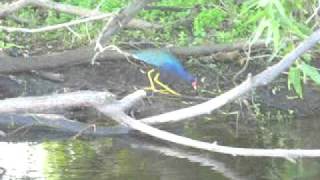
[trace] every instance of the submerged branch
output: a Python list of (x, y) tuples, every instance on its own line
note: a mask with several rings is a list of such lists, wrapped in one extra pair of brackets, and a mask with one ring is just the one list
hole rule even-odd
[(126, 111), (129, 109), (146, 96), (146, 93), (142, 90), (141, 90), (127, 96), (118, 102), (112, 94), (107, 92), (85, 91), (81, 91), (62, 94), (58, 94), (49, 96), (33, 97), (26, 97), (10, 98), (0, 101), (0, 111), (2, 114), (0, 117), (0, 126), (11, 127), (15, 126), (19, 127), (23, 126), (48, 127), (60, 131), (71, 133), (80, 133), (85, 135), (104, 136), (127, 134), (130, 130), (127, 128), (122, 126), (108, 127), (102, 127), (98, 126), (94, 129), (88, 127), (91, 125), (67, 119), (61, 115), (37, 114), (27, 114), (23, 115), (11, 114), (14, 113), (47, 112), (52, 110), (56, 112), (56, 109), (64, 109), (74, 107), (82, 107), (84, 106), (89, 107), (103, 105), (107, 105)]
[(122, 126), (108, 127), (97, 127), (94, 129), (90, 128), (90, 129), (86, 128), (90, 125), (83, 123), (65, 118), (64, 116), (52, 114), (26, 114), (22, 115), (10, 114), (2, 114), (0, 117), (0, 125), (3, 126), (12, 128), (15, 127), (26, 127), (24, 126), (32, 127), (48, 127), (61, 132), (70, 133), (74, 134), (79, 133), (86, 135), (102, 136), (119, 135), (128, 133), (129, 129)]

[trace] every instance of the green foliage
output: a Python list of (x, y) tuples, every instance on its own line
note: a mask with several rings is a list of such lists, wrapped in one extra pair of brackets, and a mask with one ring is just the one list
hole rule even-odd
[[(253, 36), (251, 39), (251, 43), (255, 43), (259, 38), (265, 38), (268, 42), (272, 42), (273, 46), (275, 50), (279, 51), (284, 40), (284, 39), (280, 37), (287, 37), (285, 38), (293, 37), (297, 37), (304, 38), (311, 31), (304, 23), (299, 21), (293, 14), (301, 5), (305, 1), (299, 0), (294, 2), (282, 0), (248, 0), (243, 4), (242, 9), (240, 13), (240, 19), (244, 18), (248, 19), (244, 26), (255, 24), (257, 24), (257, 26)], [(285, 40), (288, 41), (288, 39)]]
[[(254, 27), (254, 32), (251, 38), (251, 44), (255, 43), (258, 39), (266, 39), (266, 43), (270, 43), (273, 45), (274, 55), (277, 53), (287, 53), (286, 49), (292, 50), (292, 48), (281, 49), (283, 48), (292, 46), (294, 44), (294, 40), (300, 39), (304, 39), (307, 35), (311, 33), (311, 28), (305, 24), (306, 20), (310, 17), (313, 12), (308, 10), (311, 5), (317, 2), (313, 0), (308, 2), (301, 0), (292, 1), (280, 0), (249, 0), (244, 3), (240, 12), (239, 21), (240, 23), (244, 17), (248, 21), (244, 22), (244, 26)], [(289, 89), (294, 89), (297, 94), (302, 98), (302, 77), (308, 77), (319, 85), (319, 73), (315, 68), (307, 64), (311, 62), (309, 55), (308, 60), (295, 67), (290, 68), (288, 76), (288, 85)], [(307, 54), (303, 57), (306, 59)]]
[(305, 76), (309, 78), (314, 82), (319, 85), (320, 85), (320, 75), (319, 70), (312, 66), (303, 62), (304, 63), (302, 63), (298, 66), (299, 68)]
[(179, 44), (182, 45), (187, 45), (188, 41), (188, 35), (183, 31), (181, 31), (178, 36), (179, 36), (178, 41)]
[(208, 9), (200, 12), (196, 18), (195, 16), (194, 25), (194, 30), (195, 36), (202, 37), (202, 38), (206, 37), (207, 33), (206, 30), (211, 30), (220, 28), (221, 23), (223, 22), (226, 17), (226, 12), (220, 9)]
[(318, 85), (320, 85), (320, 74), (318, 69), (302, 61), (302, 62), (295, 63), (298, 64), (294, 67), (291, 67), (288, 74), (288, 85), (289, 89), (293, 89), (290, 87), (294, 87), (293, 88), (298, 95), (302, 98), (303, 97), (302, 84), (302, 78), (307, 79), (309, 79), (316, 83)]

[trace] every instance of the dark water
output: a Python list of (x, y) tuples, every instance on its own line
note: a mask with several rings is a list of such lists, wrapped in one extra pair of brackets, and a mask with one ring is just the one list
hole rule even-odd
[[(167, 180), (222, 179), (320, 179), (320, 159), (298, 159), (296, 164), (283, 159), (265, 158), (235, 157), (187, 148), (161, 142), (149, 137), (136, 133), (124, 136), (100, 138), (92, 138), (73, 140), (62, 134), (58, 135), (51, 132), (40, 136), (27, 133), (22, 136), (29, 136), (28, 139), (35, 139), (30, 142), (0, 142), (0, 167), (1, 179), (101, 179), (124, 180), (132, 179), (143, 180)], [(319, 118), (303, 119), (269, 121), (264, 124), (263, 128), (249, 125), (240, 121), (235, 129), (235, 122), (207, 119), (191, 122), (176, 124), (166, 129), (188, 137), (210, 142), (217, 140), (219, 144), (242, 147), (291, 148), (320, 148), (320, 135), (319, 131), (320, 125)]]

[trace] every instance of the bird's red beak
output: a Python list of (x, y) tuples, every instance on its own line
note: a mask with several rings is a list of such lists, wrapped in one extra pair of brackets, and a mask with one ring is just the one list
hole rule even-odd
[(197, 81), (195, 79), (192, 83), (192, 86), (194, 90), (197, 90)]

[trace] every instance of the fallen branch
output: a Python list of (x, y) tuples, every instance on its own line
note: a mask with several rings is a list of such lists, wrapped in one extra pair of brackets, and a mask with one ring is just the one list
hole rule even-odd
[[(308, 150), (296, 149), (292, 150), (288, 149), (265, 149), (243, 148), (231, 147), (218, 145), (217, 143), (209, 143), (196, 140), (180, 136), (164, 131), (158, 129), (150, 126), (139, 121), (135, 120), (123, 112), (133, 105), (146, 96), (146, 92), (142, 90), (136, 92), (131, 94), (119, 101), (115, 101), (106, 105), (107, 104), (100, 104), (99, 102), (93, 103), (89, 103), (98, 110), (105, 115), (120, 123), (133, 129), (137, 130), (154, 137), (170, 142), (186, 146), (210, 151), (225, 154), (236, 156), (247, 156), (270, 157), (276, 157), (285, 158), (292, 161), (299, 157), (320, 157), (320, 150)], [(126, 129), (121, 129), (115, 132), (125, 132)], [(31, 124), (36, 122), (31, 121)], [(84, 97), (79, 96), (80, 99)], [(76, 103), (72, 105), (77, 106)], [(36, 118), (35, 121), (39, 121)], [(87, 126), (83, 127), (86, 128)], [(78, 130), (81, 131), (82, 129)]]
[[(25, 57), (13, 57), (5, 56), (0, 54), (1, 61), (0, 62), (0, 73), (12, 73), (28, 71), (33, 70), (37, 70), (49, 68), (54, 68), (62, 66), (71, 66), (77, 64), (90, 63), (94, 53), (92, 50), (93, 47), (89, 46), (90, 47), (85, 47), (58, 53), (55, 53), (37, 56)], [(187, 47), (175, 47), (169, 48), (170, 51), (179, 56), (200, 56), (211, 55), (218, 52), (224, 52), (238, 50), (247, 50), (249, 43), (240, 41), (242, 42), (239, 42), (224, 44), (207, 45)], [(96, 57), (98, 61), (125, 60), (126, 60), (126, 56), (116, 51), (112, 50), (106, 50)], [(262, 48), (267, 46), (262, 40), (254, 44), (253, 44), (251, 48)], [(68, 59), (68, 61), (65, 60)]]
[(147, 96), (144, 90), (140, 90), (123, 98), (122, 100), (116, 100), (114, 95), (108, 92), (92, 91), (82, 91), (72, 92), (61, 94), (57, 94), (45, 96), (26, 97), (8, 98), (0, 101), (0, 113), (42, 113), (58, 109), (65, 109), (79, 107), (92, 107), (102, 105), (108, 105), (113, 106), (124, 111), (128, 110), (137, 103)]
[(127, 111), (138, 102), (147, 96), (144, 91), (139, 91), (125, 97), (120, 101), (116, 101), (114, 95), (108, 92), (86, 91), (78, 91), (69, 93), (50, 95), (52, 96), (30, 97), (26, 97), (10, 98), (0, 101), (0, 123), (1, 126), (7, 126), (28, 127), (32, 126), (39, 127), (47, 127), (52, 128), (58, 131), (88, 135), (101, 136), (105, 136), (127, 134), (130, 130), (127, 128), (122, 126), (106, 127), (101, 127), (97, 126), (93, 131), (92, 128), (88, 128), (90, 125), (72, 120), (67, 119), (61, 115), (35, 114), (27, 114), (23, 115), (9, 114), (7, 113), (41, 113), (51, 111), (57, 111), (57, 109), (65, 109), (79, 107), (91, 107), (108, 104), (123, 110), (123, 111)]
[[(33, 5), (35, 6), (42, 7), (55, 10), (61, 12), (72, 14), (84, 17), (95, 16), (107, 15), (111, 15), (111, 14), (100, 12), (95, 10), (91, 10), (78, 7), (66, 4), (57, 3), (50, 0), (21, 0), (14, 2), (3, 7), (1, 7), (0, 14), (0, 19), (5, 17), (12, 13), (17, 11), (29, 5)], [(127, 24), (128, 27), (137, 28), (147, 29), (148, 28), (158, 28), (161, 26), (159, 25), (153, 24), (142, 20), (134, 19)]]
[(188, 47), (174, 47), (168, 48), (169, 50), (175, 54), (183, 56), (205, 56), (212, 55), (213, 53), (234, 51), (237, 50), (243, 51), (248, 50), (250, 44), (251, 47), (249, 48), (253, 49), (264, 48), (268, 47), (268, 45), (265, 40), (260, 40), (251, 45), (250, 42), (246, 41), (241, 41), (230, 43), (220, 44), (204, 45)]
[[(26, 127), (24, 126), (31, 127), (29, 126), (36, 127), (48, 127), (61, 132), (76, 134), (81, 132), (81, 134), (85, 135), (102, 136), (119, 135), (128, 134), (129, 129), (122, 126), (108, 127), (97, 127), (94, 129), (88, 129), (89, 124), (79, 122), (74, 120), (70, 120), (61, 115), (47, 114), (26, 114), (22, 115), (10, 114), (2, 114), (0, 117), (0, 123), (1, 127), (11, 127), (9, 128), (18, 127)], [(1, 137), (1, 132), (0, 135)]]
[(48, 96), (32, 97), (25, 97), (11, 98), (5, 99), (0, 101), (0, 113), (41, 113), (46, 112), (50, 110), (64, 109), (74, 107), (89, 107), (94, 105), (103, 104), (107, 102), (111, 103), (115, 99), (114, 95), (108, 92), (84, 91), (80, 91), (78, 92), (74, 92), (62, 94), (57, 94)]
[(320, 39), (320, 29), (319, 29), (313, 33), (295, 49), (284, 57), (282, 60), (253, 77), (249, 76), (247, 80), (242, 83), (234, 88), (206, 102), (190, 107), (162, 114), (146, 118), (140, 120), (145, 123), (152, 124), (181, 121), (189, 118), (205, 114), (210, 114), (211, 112), (236, 99), (253, 89), (257, 87), (266, 85), (273, 80), (292, 65), (301, 55), (310, 49), (317, 44)]
[[(311, 150), (292, 149), (294, 150), (286, 149), (265, 149), (243, 148), (231, 147), (218, 145), (216, 142), (211, 143), (195, 140), (170, 133), (150, 126), (138, 120), (133, 119), (123, 112), (123, 107), (120, 103), (108, 105), (96, 105), (95, 108), (106, 116), (111, 118), (116, 121), (126, 126), (162, 140), (174, 143), (185, 146), (214, 152), (236, 156), (241, 156), (272, 157), (285, 158), (291, 161), (295, 161), (296, 158), (303, 157), (320, 157), (320, 150)], [(129, 96), (141, 97), (145, 96), (145, 91), (138, 91)]]

